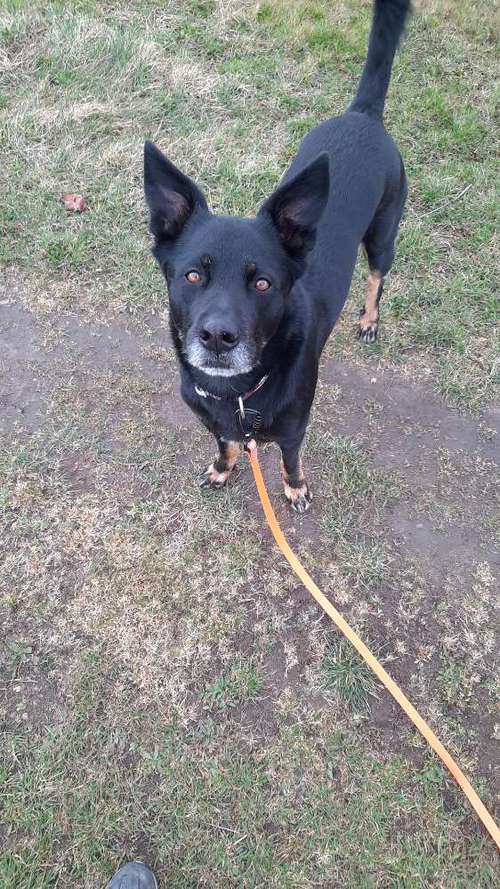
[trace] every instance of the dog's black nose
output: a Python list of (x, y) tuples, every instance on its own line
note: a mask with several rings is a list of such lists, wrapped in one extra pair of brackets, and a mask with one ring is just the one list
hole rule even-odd
[(219, 353), (227, 352), (234, 348), (239, 343), (239, 336), (234, 330), (226, 329), (221, 329), (221, 325), (216, 325), (206, 324), (199, 334), (199, 338), (205, 348), (211, 351)]

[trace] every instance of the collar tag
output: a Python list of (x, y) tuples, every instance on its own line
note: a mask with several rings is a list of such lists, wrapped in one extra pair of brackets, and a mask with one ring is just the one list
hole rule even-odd
[(242, 415), (239, 408), (235, 412), (244, 439), (247, 440), (251, 438), (257, 434), (262, 424), (262, 416), (259, 411), (252, 409), (246, 409)]

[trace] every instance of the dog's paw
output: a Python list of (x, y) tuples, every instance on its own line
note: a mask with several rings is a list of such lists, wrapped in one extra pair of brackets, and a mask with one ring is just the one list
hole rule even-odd
[(212, 462), (202, 473), (199, 478), (199, 486), (205, 489), (218, 490), (225, 486), (231, 473), (231, 470), (220, 472), (217, 471), (214, 464)]
[(304, 513), (309, 509), (312, 499), (312, 495), (306, 482), (304, 482), (297, 488), (293, 488), (289, 485), (285, 483), (284, 487), (285, 497), (294, 510), (299, 513)]
[(360, 310), (360, 316), (358, 332), (358, 337), (366, 344), (372, 344), (376, 341), (378, 333), (378, 319), (370, 321), (367, 316), (365, 308)]
[(374, 325), (371, 325), (365, 329), (360, 326), (359, 333), (359, 337), (364, 343), (369, 345), (375, 343), (377, 339), (378, 329), (378, 324)]

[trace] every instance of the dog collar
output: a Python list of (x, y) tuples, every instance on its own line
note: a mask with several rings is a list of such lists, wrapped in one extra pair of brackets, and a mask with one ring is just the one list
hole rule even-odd
[[(260, 390), (267, 380), (270, 374), (265, 374), (253, 388), (243, 395), (237, 397), (238, 404), (247, 400), (258, 391)], [(203, 398), (211, 398), (218, 401), (224, 400), (223, 397), (208, 391), (195, 384), (194, 387), (196, 393)]]
[[(253, 388), (244, 394), (237, 396), (237, 402), (238, 406), (235, 412), (238, 419), (243, 436), (247, 441), (253, 437), (258, 431), (262, 422), (262, 416), (260, 412), (253, 409), (245, 408), (245, 402), (262, 388), (270, 375), (266, 373)], [(211, 398), (220, 401), (224, 398), (215, 394), (203, 389), (195, 384), (194, 388), (197, 394), (203, 398)]]

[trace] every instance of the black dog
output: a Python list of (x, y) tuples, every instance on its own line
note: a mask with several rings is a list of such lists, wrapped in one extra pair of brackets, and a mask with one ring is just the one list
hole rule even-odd
[(278, 442), (282, 453), (282, 473), (287, 499), (299, 513), (307, 509), (312, 498), (303, 474), (299, 453), (314, 396), (320, 355), (346, 300), (360, 243), (364, 245), (370, 269), (358, 333), (367, 344), (376, 340), (383, 281), (394, 260), (394, 244), (407, 193), (406, 177), (400, 154), (381, 121), (394, 56), (410, 6), (410, 0), (375, 0), (368, 55), (357, 94), (347, 113), (320, 124), (303, 139), (294, 162), (254, 219), (213, 216), (202, 192), (151, 143), (145, 144), (145, 195), (151, 213), (150, 227), (155, 239), (153, 253), (168, 280), (171, 332), (181, 367), (182, 397), (217, 439), (220, 455), (203, 474), (201, 484), (215, 489), (225, 484), (238, 458), (241, 443), (253, 439)]

